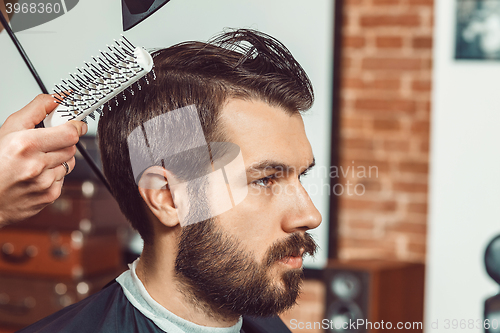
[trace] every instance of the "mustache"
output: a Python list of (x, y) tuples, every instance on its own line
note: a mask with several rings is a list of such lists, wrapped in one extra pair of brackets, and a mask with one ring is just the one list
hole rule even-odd
[(298, 232), (294, 233), (284, 240), (275, 243), (271, 247), (267, 252), (265, 257), (266, 257), (265, 265), (269, 267), (275, 262), (287, 257), (292, 256), (296, 257), (300, 256), (301, 250), (305, 250), (304, 251), (303, 255), (308, 254), (312, 256), (316, 253), (318, 246), (312, 236), (306, 232), (302, 234)]

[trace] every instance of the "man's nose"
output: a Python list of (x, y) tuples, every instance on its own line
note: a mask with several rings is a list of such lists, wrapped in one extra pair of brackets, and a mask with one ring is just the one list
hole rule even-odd
[(322, 217), (320, 213), (313, 203), (307, 192), (299, 182), (298, 184), (290, 187), (286, 193), (286, 199), (288, 202), (287, 209), (285, 218), (283, 220), (283, 224), (282, 228), (287, 232), (293, 232), (301, 230), (304, 231), (309, 229), (313, 229), (319, 226), (322, 220)]

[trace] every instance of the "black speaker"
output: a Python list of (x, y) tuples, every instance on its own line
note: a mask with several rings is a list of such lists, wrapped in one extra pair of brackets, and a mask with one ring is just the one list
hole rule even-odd
[(354, 333), (377, 332), (402, 329), (406, 332), (423, 332), (423, 326), (424, 268), (424, 264), (383, 261), (330, 261), (324, 272), (324, 277), (327, 293), (325, 310), (326, 310), (325, 318), (328, 324), (322, 327), (328, 327), (325, 332), (338, 333)]
[[(500, 333), (500, 293), (485, 300), (484, 309), (484, 333)], [(500, 284), (500, 236), (495, 236), (486, 247), (484, 261), (485, 259), (485, 267), (488, 274), (496, 283)]]

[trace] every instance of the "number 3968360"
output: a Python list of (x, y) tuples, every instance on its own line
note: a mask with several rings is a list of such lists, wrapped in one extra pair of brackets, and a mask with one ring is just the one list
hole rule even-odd
[(45, 14), (58, 13), (61, 11), (61, 4), (57, 2), (55, 3), (25, 3), (21, 4), (17, 3), (14, 4), (10, 3), (6, 3), (6, 11), (8, 14), (15, 13), (21, 13), (28, 14), (26, 13), (34, 14), (38, 13), (40, 14), (47, 13)]

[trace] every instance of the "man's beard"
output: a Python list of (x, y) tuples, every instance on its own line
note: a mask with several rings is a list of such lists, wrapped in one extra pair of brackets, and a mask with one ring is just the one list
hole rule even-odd
[(214, 218), (206, 221), (183, 227), (175, 267), (177, 276), (182, 285), (187, 289), (192, 302), (206, 308), (214, 314), (229, 318), (241, 315), (266, 316), (279, 314), (295, 305), (299, 293), (302, 280), (302, 269), (289, 270), (281, 274), (281, 279), (276, 277), (274, 282), (269, 271), (280, 260), (290, 256), (300, 256), (300, 250), (304, 249), (304, 254), (314, 255), (317, 245), (310, 235), (306, 233), (294, 233), (287, 238), (272, 245), (267, 251), (261, 264), (257, 263), (250, 253), (241, 247), (237, 241), (221, 231), (216, 225)]

